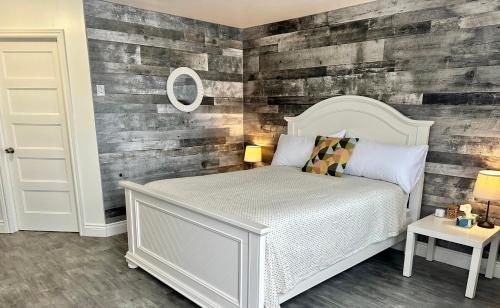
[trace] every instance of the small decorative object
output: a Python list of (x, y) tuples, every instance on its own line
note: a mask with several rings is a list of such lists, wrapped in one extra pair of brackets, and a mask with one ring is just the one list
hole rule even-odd
[(476, 225), (478, 223), (479, 219), (479, 215), (477, 214), (471, 214), (471, 216), (473, 220), (473, 225)]
[(445, 216), (446, 212), (444, 209), (440, 208), (439, 208), (435, 210), (435, 216), (441, 218), (443, 218)]
[(468, 217), (471, 215), (472, 208), (471, 204), (463, 204), (459, 206), (459, 211), (463, 213), (463, 216)]
[(244, 162), (251, 163), (252, 169), (256, 162), (261, 162), (262, 160), (262, 151), (261, 146), (253, 145), (246, 146), (246, 148), (244, 158)]
[(458, 217), (459, 207), (458, 205), (453, 204), (449, 204), (447, 208), (447, 215), (448, 219), (456, 219)]
[(171, 72), (167, 81), (167, 94), (170, 101), (176, 108), (187, 113), (193, 111), (200, 106), (204, 95), (204, 91), (201, 79), (195, 71), (187, 67), (180, 67)]
[(474, 220), (473, 218), (469, 218), (464, 216), (458, 216), (456, 220), (456, 225), (460, 227), (467, 228), (471, 228), (474, 224)]
[(462, 227), (470, 228), (476, 224), (477, 220), (477, 215), (471, 213), (472, 209), (472, 208), (471, 204), (463, 204), (462, 206), (461, 204), (459, 209), (462, 214), (463, 212), (463, 215), (458, 216), (456, 220), (456, 225)]
[(493, 228), (494, 224), (488, 221), (489, 209), (490, 205), (490, 201), (500, 201), (500, 171), (487, 170), (483, 170), (479, 172), (474, 188), (473, 194), (476, 199), (487, 201), (487, 207), (485, 219), (478, 223), (478, 226), (484, 228)]

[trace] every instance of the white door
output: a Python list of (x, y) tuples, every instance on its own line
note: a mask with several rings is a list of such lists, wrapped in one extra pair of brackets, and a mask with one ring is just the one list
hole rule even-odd
[(61, 68), (56, 40), (44, 39), (4, 39), (0, 39), (0, 107), (3, 143), (2, 155), (7, 155), (10, 175), (15, 203), (17, 223), (20, 230), (61, 231), (78, 232), (78, 226), (67, 128)]

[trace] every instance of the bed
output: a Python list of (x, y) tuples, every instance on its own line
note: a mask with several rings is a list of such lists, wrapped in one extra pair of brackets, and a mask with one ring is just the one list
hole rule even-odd
[[(349, 176), (337, 178), (304, 173), (293, 167), (271, 166), (252, 170), (205, 176), (157, 181), (143, 185), (130, 182), (121, 182), (126, 194), (129, 250), (125, 256), (130, 268), (140, 267), (203, 307), (241, 307), (272, 308), (323, 281), (404, 240), (406, 224), (419, 218), (423, 184), (422, 178), (408, 196), (397, 185), (381, 181)], [(427, 144), (431, 121), (417, 121), (407, 118), (388, 105), (370, 98), (355, 96), (341, 96), (328, 99), (313, 106), (297, 117), (288, 118), (288, 133), (294, 135), (324, 135), (348, 127), (347, 135), (388, 143), (414, 145)]]

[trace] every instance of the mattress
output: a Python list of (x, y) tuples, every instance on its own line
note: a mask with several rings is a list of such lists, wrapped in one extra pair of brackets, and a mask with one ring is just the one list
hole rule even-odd
[(387, 182), (352, 176), (335, 177), (305, 173), (296, 168), (283, 166), (269, 166), (249, 170), (203, 176), (162, 180), (149, 183), (145, 185), (169, 197), (182, 200), (190, 205), (220, 213), (227, 213), (263, 224), (271, 228), (266, 238), (265, 257), (265, 307), (270, 308), (279, 307), (279, 296), (288, 292), (301, 281), (375, 243), (397, 235), (404, 231), (407, 214), (406, 206), (408, 197), (399, 186)]

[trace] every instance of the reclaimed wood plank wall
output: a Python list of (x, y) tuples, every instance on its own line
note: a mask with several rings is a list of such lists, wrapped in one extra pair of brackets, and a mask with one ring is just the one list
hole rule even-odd
[[(279, 134), (287, 132), (283, 116), (297, 115), (315, 103), (332, 96), (346, 94), (364, 95), (387, 102), (411, 118), (437, 121), (431, 132), (422, 216), (450, 203), (472, 202), (481, 209), (472, 199), (471, 192), (477, 171), (484, 168), (500, 169), (500, 73), (500, 1), (436, 0), (431, 1), (385, 0), (242, 30), (215, 24), (139, 9), (98, 0), (84, 0), (94, 97), (95, 116), (106, 210), (119, 209), (124, 205), (123, 194), (117, 184), (122, 178), (142, 183), (156, 179), (236, 170), (242, 168), (243, 143), (266, 145), (265, 160), (270, 161)], [(168, 100), (165, 89), (166, 80), (171, 71), (180, 66), (187, 66), (197, 70), (203, 80), (206, 92), (202, 106), (195, 112), (188, 114), (177, 111)], [(95, 96), (96, 84), (106, 85), (106, 96)], [(500, 207), (495, 207), (492, 214), (500, 224)]]
[[(346, 94), (367, 96), (389, 103), (409, 117), (435, 121), (430, 138), (430, 150), (427, 160), (422, 215), (427, 215), (439, 207), (446, 207), (448, 203), (474, 202), (471, 194), (475, 178), (480, 168), (500, 169), (500, 1), (439, 0), (427, 1), (401, 0), (381, 0), (361, 5), (290, 20), (244, 29), (244, 124), (245, 142), (267, 146), (267, 160), (271, 159), (274, 147), (281, 133), (286, 133), (285, 117), (299, 114), (312, 105), (328, 97)], [(492, 211), (500, 225), (500, 206)]]
[[(84, 5), (94, 98), (95, 119), (105, 207), (108, 213), (114, 213), (111, 209), (124, 208), (124, 195), (117, 182), (126, 179), (141, 183), (164, 178), (206, 174), (233, 170), (242, 168), (243, 144), (243, 59), (241, 29), (143, 10), (99, 0), (85, 0)], [(171, 71), (179, 66), (187, 66), (197, 71), (203, 81), (205, 94), (202, 104), (196, 111), (189, 113), (180, 112), (171, 105), (166, 94), (166, 81)], [(105, 86), (106, 96), (95, 96), (97, 84)]]

